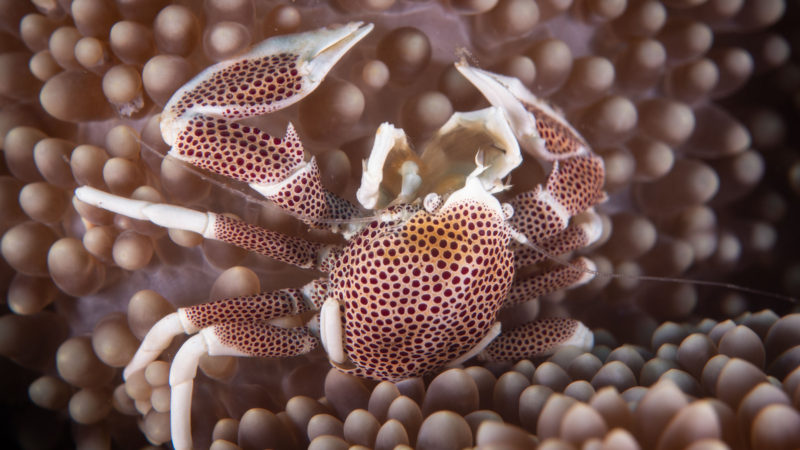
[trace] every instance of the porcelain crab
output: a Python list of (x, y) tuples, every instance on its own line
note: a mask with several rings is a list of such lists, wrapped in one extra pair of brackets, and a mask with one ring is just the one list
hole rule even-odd
[[(191, 448), (190, 411), (193, 380), (202, 354), (266, 357), (286, 357), (309, 352), (321, 342), (332, 364), (344, 372), (379, 380), (398, 380), (425, 374), (478, 356), (491, 360), (519, 359), (552, 352), (563, 345), (592, 346), (592, 334), (580, 321), (552, 317), (503, 331), (496, 317), (499, 310), (592, 279), (594, 267), (590, 260), (579, 256), (566, 265), (545, 265), (526, 278), (515, 278), (515, 270), (582, 248), (598, 238), (601, 226), (591, 207), (603, 199), (604, 167), (575, 129), (516, 80), (459, 63), (456, 68), (481, 91), (493, 106), (482, 110), (456, 114), (428, 141), (419, 155), (410, 148), (403, 131), (385, 123), (378, 129), (357, 196), (363, 209), (322, 189), (317, 161), (306, 158), (299, 136), (290, 123), (283, 139), (237, 123), (237, 119), (271, 112), (297, 102), (316, 88), (336, 62), (372, 29), (370, 24), (354, 23), (268, 39), (242, 56), (209, 67), (176, 92), (162, 112), (161, 129), (171, 157), (245, 183), (276, 204), (303, 219), (310, 226), (338, 231), (348, 239), (344, 247), (304, 241), (218, 214), (118, 197), (89, 187), (76, 189), (78, 199), (114, 212), (168, 227), (193, 231), (304, 268), (315, 268), (329, 274), (300, 288), (291, 288), (182, 308), (158, 321), (151, 329), (124, 373), (126, 377), (155, 360), (177, 334), (193, 334), (175, 355), (171, 368), (171, 431), (175, 449)], [(503, 180), (522, 162), (521, 148), (538, 159), (548, 174), (544, 184), (501, 205), (494, 194), (508, 188)], [(305, 327), (287, 328), (269, 322), (273, 318), (316, 312)]]

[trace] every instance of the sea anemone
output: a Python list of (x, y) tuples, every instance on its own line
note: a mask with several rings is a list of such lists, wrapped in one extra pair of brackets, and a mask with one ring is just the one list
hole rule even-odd
[[(798, 4), (779, 0), (345, 0), (319, 1), (215, 0), (0, 0), (0, 143), (5, 161), (0, 170), (0, 283), (7, 293), (0, 324), (0, 362), (7, 438), (21, 448), (137, 448), (169, 442), (168, 361), (179, 342), (144, 370), (123, 381), (121, 374), (150, 325), (176, 307), (302, 284), (317, 276), (189, 232), (163, 229), (94, 208), (72, 197), (75, 186), (90, 185), (119, 195), (229, 213), (272, 229), (317, 240), (329, 239), (264, 201), (167, 157), (158, 126), (160, 110), (174, 92), (200, 70), (271, 36), (357, 20), (375, 23), (376, 29), (338, 64), (322, 86), (298, 105), (254, 121), (279, 135), (290, 119), (320, 164), (324, 184), (338, 195), (353, 199), (375, 131), (384, 120), (398, 124), (418, 147), (455, 112), (478, 109), (486, 102), (452, 65), (458, 59), (518, 78), (535, 94), (556, 106), (604, 159), (609, 200), (598, 209), (606, 225), (602, 240), (585, 251), (603, 274), (586, 285), (527, 302), (501, 314), (504, 326), (553, 315), (578, 317), (595, 331), (595, 347), (590, 353), (567, 348), (544, 360), (474, 365), (397, 383), (364, 381), (329, 369), (323, 352), (286, 360), (243, 360), (214, 356), (201, 360), (193, 416), (197, 444), (216, 448), (347, 448), (351, 445), (378, 448), (453, 448), (495, 446), (514, 448), (799, 448), (800, 442), (800, 315), (792, 298), (800, 296), (800, 263), (796, 257), (800, 160), (796, 152), (800, 70), (790, 44), (797, 40)], [(526, 162), (512, 174), (512, 194), (530, 189), (538, 167)], [(753, 290), (643, 279), (643, 275), (737, 284)]]

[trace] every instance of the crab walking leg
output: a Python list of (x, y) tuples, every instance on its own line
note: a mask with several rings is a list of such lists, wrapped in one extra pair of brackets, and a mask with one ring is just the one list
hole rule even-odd
[(198, 211), (178, 206), (129, 199), (104, 192), (88, 186), (83, 186), (75, 190), (76, 197), (83, 202), (136, 219), (149, 221), (160, 226), (196, 232), (209, 239), (220, 240), (273, 258), (303, 268), (317, 268), (330, 252), (326, 245), (291, 237), (235, 219), (215, 213)]
[(480, 355), (481, 359), (492, 361), (507, 361), (552, 354), (562, 347), (575, 346), (588, 351), (592, 348), (594, 341), (593, 333), (587, 327), (577, 320), (565, 318), (549, 318), (531, 322), (501, 333)]
[(514, 258), (515, 269), (538, 263), (545, 262), (552, 256), (562, 255), (587, 246), (593, 241), (584, 226), (572, 224), (554, 237), (547, 240), (535, 248), (531, 246), (521, 246), (515, 249)]
[(335, 28), (323, 28), (306, 32), (274, 37), (262, 42), (243, 55), (213, 65), (204, 70), (173, 94), (162, 112), (160, 124), (163, 138), (168, 145), (173, 146), (181, 132), (186, 131), (190, 120), (199, 115), (223, 118), (227, 121), (264, 114), (284, 108), (300, 100), (315, 90), (335, 64), (357, 43), (372, 30), (373, 25), (360, 22), (352, 22)]
[(521, 281), (516, 281), (511, 287), (502, 307), (508, 307), (529, 301), (546, 294), (562, 289), (577, 287), (590, 281), (595, 277), (596, 266), (589, 258), (580, 257), (572, 260), (568, 266), (556, 266), (552, 268), (531, 276)]
[(173, 445), (175, 449), (192, 449), (191, 424), (191, 405), (193, 384), (200, 358), (206, 354), (214, 356), (285, 357), (300, 355), (315, 348), (319, 341), (305, 328), (284, 328), (261, 322), (227, 322), (204, 328), (185, 342), (176, 354), (170, 370), (169, 381), (171, 387), (170, 412), (170, 422)]
[(133, 373), (144, 368), (153, 361), (167, 348), (174, 337), (181, 334), (193, 334), (204, 328), (222, 323), (233, 323), (257, 321), (265, 322), (269, 319), (299, 314), (315, 308), (318, 294), (312, 291), (319, 289), (326, 289), (326, 282), (316, 280), (301, 288), (290, 288), (248, 296), (237, 297), (181, 308), (159, 320), (148, 332), (134, 356), (124, 370), (123, 375), (126, 379)]
[(599, 215), (590, 209), (572, 218), (570, 225), (559, 233), (536, 246), (531, 245), (525, 246), (521, 245), (514, 249), (515, 269), (542, 262), (559, 255), (563, 255), (573, 251), (587, 247), (597, 241), (602, 233), (602, 221)]
[(556, 236), (566, 228), (571, 218), (594, 205), (603, 199), (604, 195), (601, 189), (604, 181), (604, 170), (601, 158), (593, 156), (581, 156), (555, 162), (544, 189), (538, 187), (531, 191), (524, 192), (516, 196), (510, 203), (514, 209), (514, 214), (508, 222), (531, 242), (543, 242)]

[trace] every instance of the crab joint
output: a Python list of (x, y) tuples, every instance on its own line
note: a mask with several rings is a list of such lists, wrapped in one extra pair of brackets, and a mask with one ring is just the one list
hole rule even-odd
[(210, 220), (209, 214), (173, 205), (158, 204), (146, 201), (134, 200), (110, 194), (88, 186), (83, 186), (75, 190), (75, 194), (78, 199), (91, 205), (105, 209), (112, 212), (136, 219), (149, 221), (157, 225), (169, 228), (176, 228), (195, 232), (208, 237), (208, 231)]

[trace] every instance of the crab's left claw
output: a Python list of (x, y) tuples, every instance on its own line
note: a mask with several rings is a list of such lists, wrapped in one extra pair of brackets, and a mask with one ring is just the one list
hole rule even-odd
[(172, 147), (180, 134), (186, 129), (190, 120), (198, 116), (217, 117), (232, 120), (266, 113), (284, 108), (298, 101), (316, 89), (330, 70), (346, 52), (371, 31), (374, 25), (352, 22), (335, 28), (328, 28), (267, 39), (242, 55), (219, 63), (207, 68), (173, 94), (163, 111), (160, 125), (164, 141)]
[(470, 66), (463, 61), (456, 62), (456, 67), (484, 96), (492, 105), (502, 109), (522, 148), (536, 156), (548, 161), (553, 161), (585, 154), (589, 152), (588, 146), (578, 132), (546, 103), (540, 100), (532, 93), (516, 78), (505, 76)]

